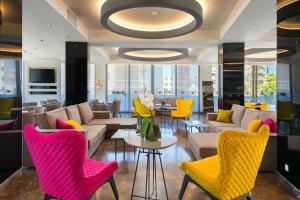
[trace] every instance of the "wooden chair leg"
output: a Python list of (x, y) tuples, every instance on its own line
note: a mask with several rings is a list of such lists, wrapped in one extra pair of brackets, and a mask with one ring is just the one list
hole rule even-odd
[(114, 194), (116, 200), (120, 199), (119, 198), (118, 190), (117, 189), (114, 178), (112, 175), (109, 179), (109, 182)]
[(190, 177), (187, 175), (185, 175), (182, 183), (181, 189), (179, 195), (179, 200), (182, 200), (186, 189), (190, 180)]

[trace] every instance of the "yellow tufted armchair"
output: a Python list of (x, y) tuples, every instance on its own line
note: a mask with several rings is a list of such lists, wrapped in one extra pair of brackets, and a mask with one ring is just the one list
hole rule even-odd
[(155, 111), (153, 110), (149, 110), (149, 108), (143, 104), (141, 102), (138, 98), (134, 98), (136, 99), (133, 99), (133, 103), (135, 115), (138, 117), (142, 117), (142, 118), (146, 117), (150, 118), (155, 116)]
[(180, 200), (182, 199), (186, 188), (189, 182), (194, 183), (205, 191), (211, 199), (230, 200), (241, 196), (246, 195), (248, 200), (252, 199), (250, 191), (253, 189), (259, 168), (270, 133), (269, 127), (264, 125), (260, 129), (257, 133), (251, 133), (229, 130), (224, 132), (219, 136), (217, 148), (218, 155), (194, 162), (185, 162), (181, 163), (180, 167), (185, 173), (185, 175), (179, 196)]
[(174, 119), (177, 119), (177, 127), (178, 125), (178, 121), (179, 119), (183, 119), (190, 118), (192, 116), (193, 100), (191, 99), (176, 99), (176, 106), (177, 110), (173, 111), (171, 111), (172, 122), (171, 127), (173, 127), (173, 123)]

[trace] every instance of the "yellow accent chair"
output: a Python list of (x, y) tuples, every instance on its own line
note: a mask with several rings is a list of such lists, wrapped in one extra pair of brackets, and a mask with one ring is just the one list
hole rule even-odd
[(269, 136), (270, 130), (268, 126), (263, 125), (257, 133), (251, 133), (229, 130), (223, 132), (218, 138), (217, 151), (217, 155), (202, 160), (191, 162), (184, 162), (180, 164), (180, 168), (185, 172), (185, 175), (179, 196), (179, 200), (183, 199), (184, 193), (189, 182), (193, 183), (205, 191), (208, 196), (213, 200), (219, 199), (220, 200), (230, 200), (247, 194), (247, 200), (251, 200), (251, 194), (250, 192), (253, 188)]
[(251, 102), (245, 102), (245, 107), (250, 108), (254, 108), (254, 104)]
[(142, 118), (146, 117), (151, 118), (155, 116), (155, 111), (153, 110), (151, 110), (140, 101), (140, 99), (136, 98), (134, 100), (133, 98), (134, 113), (136, 117), (140, 117)]
[(14, 102), (14, 98), (0, 98), (0, 119), (10, 119), (11, 117), (11, 109), (13, 108)]
[(178, 126), (178, 120), (181, 119), (187, 119), (191, 117), (192, 116), (193, 100), (191, 99), (176, 99), (176, 109), (175, 111), (171, 111), (172, 122), (171, 127), (173, 127), (173, 123), (174, 119), (177, 119), (177, 128)]

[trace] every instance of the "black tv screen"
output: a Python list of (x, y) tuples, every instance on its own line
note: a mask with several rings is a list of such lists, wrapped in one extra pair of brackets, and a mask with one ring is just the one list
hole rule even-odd
[(55, 69), (37, 69), (31, 68), (30, 71), (30, 82), (33, 83), (55, 83)]

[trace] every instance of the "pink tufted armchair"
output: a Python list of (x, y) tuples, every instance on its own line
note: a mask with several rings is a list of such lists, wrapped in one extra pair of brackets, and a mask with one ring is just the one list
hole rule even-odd
[(113, 174), (118, 168), (118, 164), (116, 161), (110, 162), (101, 162), (89, 159), (86, 156), (86, 142), (84, 137), (81, 132), (72, 130), (68, 131), (62, 131), (46, 135), (37, 131), (31, 124), (24, 127), (24, 135), (36, 168), (41, 188), (45, 195), (46, 200), (54, 198), (65, 200), (78, 200), (89, 199), (97, 189), (107, 182), (109, 182), (114, 194), (115, 198), (119, 198), (118, 193), (113, 176)]

